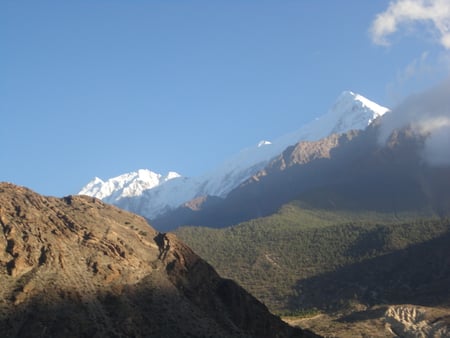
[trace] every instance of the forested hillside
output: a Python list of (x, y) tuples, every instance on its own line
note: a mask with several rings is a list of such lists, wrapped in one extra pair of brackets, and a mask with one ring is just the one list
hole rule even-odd
[[(199, 254), (204, 257), (223, 275), (237, 281), (274, 311), (285, 313), (306, 312), (315, 310), (330, 311), (347, 308), (359, 303), (369, 305), (385, 303), (396, 300), (393, 292), (402, 286), (408, 288), (411, 299), (406, 296), (401, 300), (412, 302), (421, 296), (414, 291), (420, 289), (422, 295), (428, 292), (433, 293), (432, 286), (450, 280), (450, 271), (446, 266), (446, 257), (441, 251), (449, 247), (450, 219), (424, 218), (412, 213), (400, 215), (392, 213), (383, 213), (356, 211), (352, 212), (308, 208), (305, 203), (296, 201), (283, 206), (278, 213), (271, 216), (252, 220), (232, 227), (217, 229), (202, 227), (182, 227), (175, 232)], [(389, 283), (389, 274), (396, 277), (396, 283)], [(370, 278), (360, 271), (366, 271), (370, 266)], [(437, 303), (450, 300), (441, 296)], [(430, 299), (422, 299), (422, 302), (433, 303)], [(436, 293), (443, 291), (435, 289)]]

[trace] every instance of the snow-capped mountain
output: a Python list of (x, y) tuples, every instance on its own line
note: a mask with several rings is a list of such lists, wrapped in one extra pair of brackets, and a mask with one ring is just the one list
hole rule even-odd
[(140, 170), (113, 178), (106, 181), (96, 178), (85, 186), (79, 193), (99, 198), (107, 202), (152, 219), (161, 214), (197, 197), (209, 195), (214, 196), (225, 197), (231, 190), (266, 166), (272, 158), (278, 155), (289, 146), (304, 140), (315, 141), (334, 133), (340, 133), (354, 129), (365, 129), (373, 120), (387, 112), (390, 109), (381, 106), (362, 96), (346, 90), (339, 97), (327, 113), (302, 127), (271, 142), (265, 140), (252, 147), (244, 149), (215, 169), (199, 177), (188, 178), (172, 172), (164, 176), (147, 170)]
[(140, 169), (139, 171), (124, 174), (104, 181), (97, 177), (96, 177), (83, 188), (79, 193), (81, 195), (89, 195), (103, 200), (108, 203), (115, 204), (125, 197), (136, 196), (140, 196), (145, 191), (153, 188), (163, 183), (181, 176), (175, 172), (170, 172), (165, 175), (158, 174), (146, 169)]
[(281, 137), (272, 142), (268, 141), (260, 141), (257, 146), (246, 148), (233, 157), (224, 162), (222, 165), (202, 177), (202, 183), (203, 195), (210, 195), (223, 197), (234, 188), (248, 178), (263, 168), (274, 157), (278, 155), (289, 146), (304, 140), (313, 141), (321, 139), (331, 134), (344, 132), (349, 130), (356, 129), (361, 130), (366, 128), (373, 120), (387, 112), (389, 109), (381, 106), (369, 100), (362, 96), (349, 91), (345, 91), (338, 98), (331, 109), (323, 116), (303, 126), (297, 130)]

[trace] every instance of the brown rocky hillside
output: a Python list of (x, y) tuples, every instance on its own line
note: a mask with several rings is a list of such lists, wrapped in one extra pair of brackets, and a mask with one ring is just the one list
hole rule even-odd
[(0, 331), (2, 337), (293, 337), (315, 336), (311, 333), (292, 328), (270, 313), (265, 306), (231, 280), (222, 279), (209, 265), (172, 234), (160, 234), (150, 227), (143, 218), (103, 203), (96, 199), (80, 196), (71, 196), (61, 199), (41, 196), (25, 188), (0, 182)]

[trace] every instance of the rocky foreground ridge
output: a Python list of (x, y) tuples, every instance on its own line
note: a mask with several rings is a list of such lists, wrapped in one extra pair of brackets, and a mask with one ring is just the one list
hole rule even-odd
[(143, 218), (106, 204), (95, 198), (83, 196), (71, 196), (60, 199), (41, 196), (25, 188), (6, 183), (0, 183), (0, 331), (4, 337), (152, 337), (315, 337), (311, 332), (292, 328), (270, 313), (264, 305), (231, 280), (222, 279), (209, 265), (172, 234), (161, 234), (149, 226)]

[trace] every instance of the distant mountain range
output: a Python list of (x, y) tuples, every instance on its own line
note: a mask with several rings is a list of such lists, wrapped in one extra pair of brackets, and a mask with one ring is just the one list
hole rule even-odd
[(363, 130), (375, 120), (386, 113), (389, 109), (381, 106), (360, 95), (347, 91), (341, 94), (327, 113), (321, 117), (301, 127), (296, 131), (285, 135), (273, 141), (260, 141), (257, 146), (244, 149), (215, 169), (199, 177), (183, 177), (174, 171), (163, 175), (144, 169), (118, 176), (104, 181), (97, 177), (82, 188), (79, 194), (96, 197), (102, 200), (143, 216), (150, 220), (156, 219), (181, 206), (186, 205), (189, 209), (194, 209), (207, 200), (211, 201), (215, 198), (223, 199), (234, 189), (256, 174), (261, 172), (272, 160), (281, 154), (284, 150), (300, 141), (316, 141), (333, 134), (342, 133), (352, 130)]
[(398, 215), (414, 213), (417, 217), (444, 216), (450, 215), (450, 167), (437, 167), (428, 165), (422, 157), (426, 136), (416, 134), (409, 128), (397, 130), (391, 135), (386, 144), (380, 145), (378, 137), (380, 128), (376, 122), (363, 131), (351, 131), (341, 134), (334, 134), (317, 141), (302, 141), (288, 148), (280, 155), (276, 157), (263, 169), (230, 192), (225, 198), (205, 198), (194, 204), (190, 202), (166, 214), (152, 220), (152, 224), (159, 229), (171, 230), (183, 225), (218, 227), (229, 226), (275, 213), (284, 204), (294, 200), (300, 200), (310, 207), (338, 211), (373, 211), (389, 213)]

